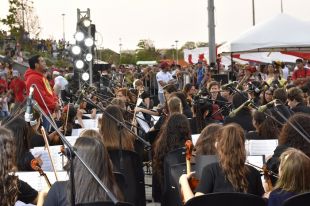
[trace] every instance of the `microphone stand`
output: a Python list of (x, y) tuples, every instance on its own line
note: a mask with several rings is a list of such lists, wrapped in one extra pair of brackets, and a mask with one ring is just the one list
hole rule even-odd
[(75, 156), (80, 161), (87, 170), (104, 190), (115, 205), (119, 203), (115, 196), (99, 178), (89, 166), (80, 156), (77, 152), (76, 150), (59, 130), (57, 126), (43, 110), (37, 103), (38, 102), (33, 101), (33, 107), (37, 110), (44, 116), (54, 129), (59, 135), (63, 143), (68, 147), (69, 151), (69, 157), (68, 157), (71, 161), (70, 171), (71, 185), (71, 197), (72, 205), (75, 206), (75, 196), (74, 177), (74, 172), (73, 163)]
[(113, 120), (121, 127), (127, 129), (130, 133), (136, 137), (136, 139), (143, 143), (145, 145), (145, 149), (148, 150), (152, 149), (151, 148), (151, 147), (150, 143), (146, 141), (141, 137), (136, 134), (126, 126), (124, 122), (121, 122), (113, 116), (107, 112), (106, 112), (104, 108), (98, 105), (97, 105), (91, 100), (85, 97), (82, 98), (88, 103), (94, 106), (104, 113), (106, 115)]

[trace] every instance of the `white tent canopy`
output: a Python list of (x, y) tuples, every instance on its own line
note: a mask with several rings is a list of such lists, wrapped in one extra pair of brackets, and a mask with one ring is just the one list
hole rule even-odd
[(299, 20), (286, 14), (280, 14), (269, 20), (256, 25), (233, 40), (224, 44), (218, 49), (218, 53), (240, 53), (244, 52), (283, 51), (310, 51), (310, 22), (307, 22)]

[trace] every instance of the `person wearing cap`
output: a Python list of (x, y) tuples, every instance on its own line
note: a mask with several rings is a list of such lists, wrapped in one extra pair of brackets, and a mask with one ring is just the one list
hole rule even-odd
[(297, 58), (296, 63), (297, 70), (294, 71), (292, 75), (292, 78), (294, 85), (299, 86), (301, 86), (308, 82), (310, 78), (310, 69), (305, 68), (302, 59), (298, 59)]
[(162, 62), (160, 66), (161, 70), (161, 71), (156, 74), (156, 78), (158, 85), (158, 95), (159, 101), (161, 105), (164, 105), (165, 101), (164, 92), (163, 87), (170, 83), (172, 83), (173, 78), (171, 73), (169, 71), (168, 73), (169, 64), (166, 62)]
[(13, 78), (10, 83), (9, 87), (10, 91), (14, 96), (14, 104), (15, 102), (14, 108), (17, 108), (24, 100), (25, 99), (24, 94), (26, 91), (26, 85), (24, 81), (22, 80), (21, 79), (18, 71), (14, 70), (13, 73)]
[(197, 85), (199, 88), (202, 87), (205, 81), (205, 77), (204, 79), (206, 71), (204, 67), (203, 68), (202, 60), (198, 60), (197, 67)]

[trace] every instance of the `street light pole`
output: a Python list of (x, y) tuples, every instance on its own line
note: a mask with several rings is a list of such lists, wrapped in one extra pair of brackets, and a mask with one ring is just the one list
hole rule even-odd
[(253, 22), (253, 26), (255, 26), (255, 0), (252, 0), (252, 14)]
[(119, 39), (120, 43), (119, 44), (119, 53), (120, 55), (119, 64), (121, 64), (121, 54), (122, 42), (121, 43), (122, 39), (120, 37)]
[(281, 0), (281, 13), (283, 13), (283, 0)]
[(65, 43), (65, 14), (63, 13), (62, 15), (63, 19), (62, 17), (63, 23), (63, 40)]
[(174, 50), (174, 45), (171, 45), (172, 50), (171, 48), (172, 54), (173, 63), (175, 61)]
[(178, 40), (175, 41), (176, 45), (176, 63), (178, 66), (178, 47), (177, 46)]

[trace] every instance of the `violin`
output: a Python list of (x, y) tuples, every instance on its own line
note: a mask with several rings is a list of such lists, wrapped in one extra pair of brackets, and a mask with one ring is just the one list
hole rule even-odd
[(31, 168), (34, 170), (39, 172), (40, 176), (43, 176), (49, 188), (51, 188), (51, 184), (46, 174), (45, 172), (44, 174), (44, 172), (40, 166), (38, 160), (34, 159), (32, 160), (31, 161)]
[(262, 168), (248, 162), (245, 164), (247, 164), (257, 169), (261, 172), (264, 177), (264, 179), (267, 184), (267, 187), (269, 187), (265, 189), (268, 191), (266, 192), (274, 190), (273, 189), (273, 185), (271, 180), (271, 176), (272, 177), (278, 178), (278, 175), (270, 170), (269, 171), (266, 164), (264, 164)]
[[(191, 140), (187, 140), (185, 143), (186, 153), (186, 172), (188, 176), (191, 172), (191, 162), (190, 164), (191, 156), (192, 156), (193, 144)], [(198, 185), (199, 184), (199, 180), (193, 176), (191, 176), (188, 180), (189, 185), (192, 191), (194, 191)], [(184, 196), (183, 197), (183, 192), (181, 191), (182, 202), (185, 203)]]

